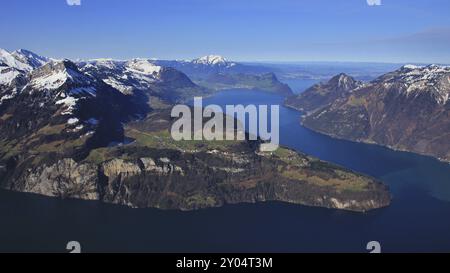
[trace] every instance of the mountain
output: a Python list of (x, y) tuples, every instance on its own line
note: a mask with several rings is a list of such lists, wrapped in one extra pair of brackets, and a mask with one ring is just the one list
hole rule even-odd
[(27, 73), (43, 65), (49, 61), (49, 59), (23, 49), (17, 50), (11, 53), (5, 50), (0, 48), (0, 103), (15, 96), (20, 88), (24, 86), (26, 82)]
[(147, 101), (152, 97), (156, 97), (170, 103), (183, 101), (197, 95), (198, 96), (207, 95), (211, 92), (196, 85), (183, 73), (173, 68), (156, 65), (148, 60), (144, 59), (135, 59), (128, 61), (102, 60), (95, 60), (78, 63), (81, 71), (98, 79), (115, 88), (125, 94), (132, 94), (140, 97), (145, 96)]
[(5, 50), (0, 48), (0, 66), (7, 66), (21, 71), (28, 72), (36, 68), (41, 66), (49, 61), (49, 59), (45, 57), (40, 56), (32, 52), (22, 49), (15, 51), (11, 53)]
[(75, 64), (68, 60), (54, 62), (50, 62), (32, 71), (28, 76), (28, 81), (15, 96), (2, 101), (0, 107), (2, 132), (0, 132), (0, 138), (3, 144), (1, 152), (8, 157), (13, 157), (29, 153), (34, 154), (39, 158), (44, 157), (49, 153), (60, 151), (64, 154), (70, 154), (74, 156), (83, 156), (90, 148), (108, 144), (112, 141), (122, 140), (121, 123), (134, 116), (144, 113), (146, 109), (141, 105), (131, 105), (131, 99), (106, 84), (80, 72)]
[(237, 88), (250, 89), (257, 89), (263, 91), (279, 93), (283, 95), (292, 95), (292, 90), (286, 85), (280, 82), (274, 73), (276, 69), (260, 65), (252, 65), (229, 61), (224, 57), (216, 55), (210, 55), (191, 60), (173, 61), (166, 61), (160, 60), (152, 61), (156, 64), (171, 67), (181, 71), (190, 77), (197, 84), (213, 90), (217, 90)]
[(215, 66), (224, 67), (228, 67), (228, 68), (232, 67), (236, 65), (236, 63), (232, 62), (227, 62), (229, 61), (225, 58), (219, 55), (210, 55), (202, 57), (192, 60), (192, 63), (198, 65)]
[(287, 106), (307, 112), (313, 112), (319, 109), (324, 107), (342, 97), (347, 96), (350, 91), (363, 85), (363, 83), (345, 74), (341, 73), (342, 74), (337, 75), (332, 78), (327, 82), (317, 84), (306, 90), (299, 95), (287, 98), (285, 103)]
[(17, 87), (23, 85), (25, 81), (25, 75), (22, 71), (12, 67), (6, 66), (0, 66), (0, 101), (2, 101), (11, 97), (14, 96), (17, 91)]
[[(359, 85), (354, 89), (347, 92), (341, 97), (329, 99), (330, 103), (303, 118), (303, 124), (308, 127), (319, 132), (340, 138), (371, 143), (375, 143), (397, 149), (433, 156), (446, 161), (450, 161), (450, 144), (448, 140), (450, 133), (450, 67), (434, 65), (424, 66), (406, 65), (395, 71), (386, 74), (364, 85)], [(314, 105), (315, 102), (309, 101), (309, 97), (305, 97), (300, 101), (301, 105)]]
[[(0, 188), (63, 198), (75, 198), (119, 204), (134, 207), (149, 207), (186, 210), (220, 206), (227, 203), (254, 202), (274, 200), (307, 205), (356, 211), (365, 211), (389, 205), (391, 197), (386, 186), (374, 179), (285, 148), (280, 148), (273, 153), (260, 151), (261, 141), (176, 141), (171, 137), (170, 130), (174, 121), (169, 107), (201, 90), (184, 74), (172, 68), (160, 66), (142, 58), (128, 61), (98, 60), (75, 63), (69, 60), (51, 61), (31, 68), (29, 72), (5, 65), (2, 69), (10, 69), (9, 73), (21, 72), (22, 79), (0, 87), (2, 94), (14, 90), (13, 95), (4, 98), (0, 104)], [(155, 100), (160, 100), (165, 107), (156, 107)]]

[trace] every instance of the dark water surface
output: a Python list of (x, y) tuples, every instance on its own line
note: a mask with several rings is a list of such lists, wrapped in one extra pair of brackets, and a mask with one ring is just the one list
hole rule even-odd
[[(390, 207), (364, 213), (357, 213), (272, 202), (256, 204), (227, 205), (223, 207), (190, 212), (164, 211), (153, 209), (135, 209), (86, 201), (70, 200), (60, 200), (27, 194), (0, 191), (0, 251), (55, 251), (64, 252), (66, 243), (75, 239), (81, 243), (83, 251), (182, 252), (226, 251), (239, 252), (366, 252), (366, 243), (375, 240), (381, 243), (383, 252), (450, 252), (450, 164), (440, 162), (434, 159), (409, 153), (393, 151), (379, 146), (362, 144), (333, 139), (310, 131), (299, 124), (300, 112), (280, 107), (280, 135), (282, 144), (318, 157), (376, 177), (389, 185), (394, 198)], [(233, 104), (282, 104), (283, 98), (279, 96), (251, 91), (226, 91), (203, 101), (220, 105)]]

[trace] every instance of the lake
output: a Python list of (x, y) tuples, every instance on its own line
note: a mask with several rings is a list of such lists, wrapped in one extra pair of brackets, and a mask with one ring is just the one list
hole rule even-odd
[(283, 79), (282, 82), (288, 84), (291, 89), (294, 92), (292, 93), (298, 94), (317, 83), (321, 82), (321, 80), (315, 79), (297, 79), (293, 78), (295, 79)]
[[(389, 185), (393, 198), (391, 206), (366, 213), (359, 213), (273, 202), (254, 204), (227, 205), (223, 207), (186, 212), (151, 209), (133, 209), (91, 201), (61, 200), (28, 194), (0, 191), (0, 251), (65, 252), (66, 243), (73, 240), (81, 242), (82, 251), (95, 252), (298, 252), (367, 252), (366, 245), (369, 241), (379, 241), (383, 252), (450, 252), (450, 164), (441, 162), (432, 158), (404, 152), (393, 151), (383, 147), (334, 139), (308, 130), (299, 124), (301, 113), (284, 107), (280, 107), (280, 134), (281, 144), (348, 168), (374, 176)], [(222, 92), (203, 101), (204, 105), (213, 103), (223, 106), (227, 104), (282, 104), (284, 98), (277, 95), (253, 91), (234, 90)]]

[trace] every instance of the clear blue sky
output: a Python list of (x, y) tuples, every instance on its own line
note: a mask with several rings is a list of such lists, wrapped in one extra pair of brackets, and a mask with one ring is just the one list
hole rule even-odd
[(234, 60), (261, 61), (362, 61), (397, 62), (450, 63), (450, 0), (382, 0), (381, 6), (369, 6), (365, 0), (145, 0), (81, 0), (81, 6), (69, 6), (65, 0), (2, 0), (0, 20), (0, 47), (8, 50), (26, 48), (43, 55), (60, 58), (93, 58), (110, 57), (115, 58), (148, 57), (171, 59), (186, 59), (208, 54), (220, 54)]

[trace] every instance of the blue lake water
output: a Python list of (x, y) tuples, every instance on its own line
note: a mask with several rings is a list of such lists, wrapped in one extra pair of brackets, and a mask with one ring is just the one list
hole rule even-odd
[(295, 94), (301, 93), (302, 92), (313, 85), (319, 82), (320, 82), (320, 80), (314, 79), (284, 79), (283, 82), (289, 85), (289, 86)]
[[(404, 152), (397, 152), (378, 146), (333, 139), (306, 129), (299, 124), (301, 113), (281, 106), (280, 111), (280, 132), (281, 144), (360, 172), (366, 173), (380, 179), (390, 187), (393, 197), (391, 206), (366, 213), (358, 213), (273, 202), (254, 204), (227, 205), (223, 207), (189, 212), (165, 211), (154, 209), (135, 209), (86, 201), (72, 200), (61, 200), (27, 194), (0, 191), (0, 251), (49, 251), (64, 252), (66, 243), (73, 240), (80, 241), (83, 251), (180, 252), (366, 252), (366, 244), (370, 241), (380, 241), (383, 252), (450, 252), (450, 164), (437, 161), (432, 158)], [(258, 92), (237, 90), (224, 92), (204, 100), (204, 104), (282, 104), (283, 98), (276, 95)]]

